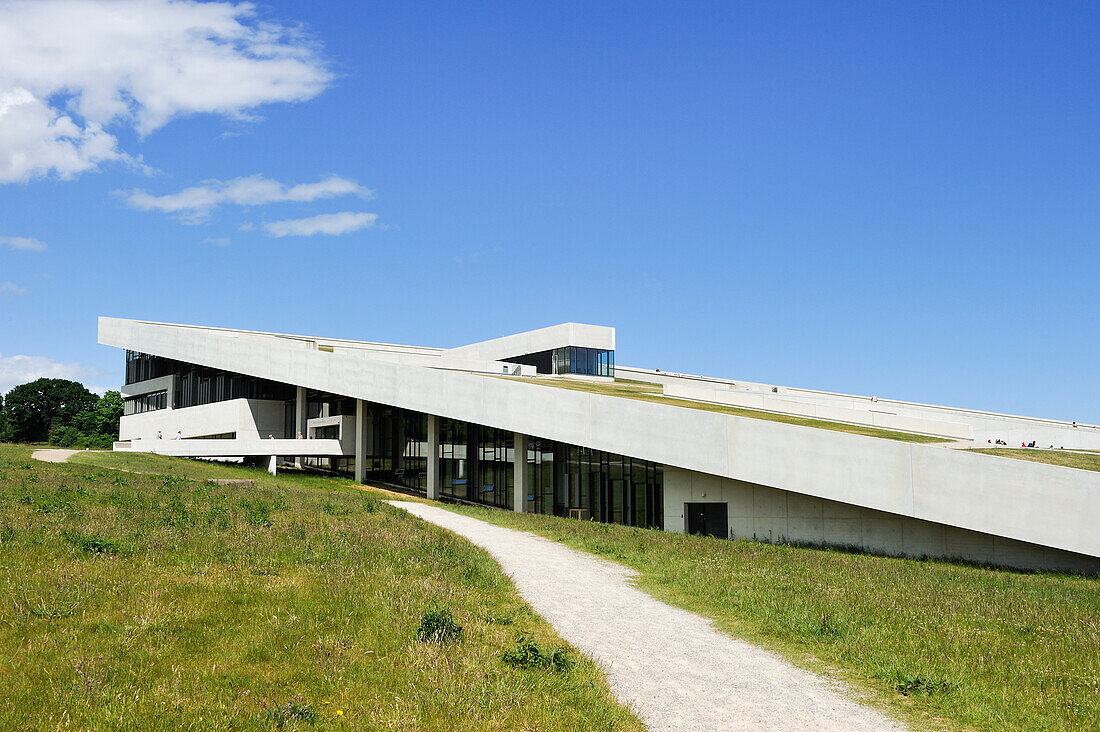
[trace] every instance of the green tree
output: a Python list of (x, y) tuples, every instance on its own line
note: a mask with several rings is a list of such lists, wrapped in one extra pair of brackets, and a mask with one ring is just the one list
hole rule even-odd
[(9, 439), (15, 442), (43, 442), (48, 438), (52, 428), (64, 426), (77, 427), (77, 422), (88, 420), (82, 413), (93, 412), (99, 399), (82, 385), (71, 380), (42, 378), (29, 383), (14, 387), (4, 399), (3, 412)]
[(95, 409), (95, 433), (113, 441), (118, 439), (120, 420), (124, 412), (124, 404), (123, 399), (119, 391), (107, 391), (97, 403)]
[(55, 424), (51, 427), (48, 437), (48, 445), (67, 448), (76, 445), (81, 438), (81, 436), (77, 428), (70, 425)]

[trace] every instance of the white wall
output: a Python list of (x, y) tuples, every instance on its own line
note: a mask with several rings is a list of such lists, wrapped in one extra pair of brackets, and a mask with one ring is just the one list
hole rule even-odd
[(973, 429), (970, 424), (933, 419), (926, 416), (917, 416), (887, 412), (888, 407), (877, 410), (872, 406), (861, 408), (840, 406), (833, 404), (816, 404), (780, 398), (777, 394), (759, 393), (749, 393), (732, 389), (715, 389), (713, 385), (671, 381), (664, 385), (665, 396), (697, 400), (825, 420), (849, 423), (957, 439), (972, 439)]
[(284, 431), (284, 401), (236, 399), (225, 401), (173, 410), (159, 410), (121, 417), (120, 426), (120, 440), (155, 439), (157, 429), (161, 430), (164, 439), (171, 439), (179, 430), (185, 438), (233, 432), (241, 439), (266, 437), (270, 434), (282, 438)]
[(452, 357), (499, 360), (506, 360), (512, 357), (545, 351), (564, 346), (578, 346), (606, 350), (615, 350), (615, 328), (575, 323), (567, 323), (507, 336), (447, 350), (447, 354)]
[(355, 424), (355, 415), (338, 415), (334, 416), (312, 418), (307, 420), (307, 433), (305, 437), (315, 439), (318, 428), (335, 425), (339, 427), (338, 438), (345, 455), (353, 455), (355, 451), (355, 439), (356, 435)]
[(1038, 447), (1054, 446), (1069, 449), (1100, 450), (1100, 428), (1095, 425), (895, 400), (689, 375), (666, 373), (617, 365), (617, 376), (663, 385), (667, 395), (824, 419), (973, 440), (977, 445), (1003, 438), (1011, 447), (1035, 441)]
[(744, 538), (775, 542), (803, 543), (822, 546), (841, 546), (890, 555), (963, 559), (1026, 569), (1052, 569), (1091, 573), (1100, 572), (1100, 559), (972, 531), (749, 483), (685, 470), (664, 469), (664, 514), (666, 531), (686, 532), (685, 503), (726, 503), (729, 538)]

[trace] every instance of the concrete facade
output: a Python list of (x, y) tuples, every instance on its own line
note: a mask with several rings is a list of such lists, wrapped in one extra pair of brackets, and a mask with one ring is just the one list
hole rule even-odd
[(284, 404), (280, 401), (236, 399), (180, 409), (167, 409), (125, 416), (120, 423), (120, 440), (155, 440), (157, 430), (161, 431), (163, 439), (169, 439), (175, 436), (177, 431), (181, 431), (184, 438), (193, 438), (232, 432), (242, 439), (255, 439), (266, 438), (270, 435), (282, 438), (284, 431)]
[[(614, 346), (614, 337), (597, 329), (578, 335), (576, 323), (536, 332), (537, 337), (502, 339), (485, 347), (434, 351), (388, 345), (377, 351), (365, 342), (338, 342), (329, 350), (321, 339), (100, 318), (100, 343), (300, 387), (373, 402), (429, 415), (429, 426), (441, 417), (460, 420), (537, 438), (652, 461), (666, 467), (665, 505), (674, 509), (694, 489), (680, 477), (683, 473), (763, 487), (814, 500), (926, 524), (1094, 557), (1100, 556), (1100, 473), (949, 450), (937, 445), (914, 444), (598, 394), (532, 385), (527, 378), (492, 378), (507, 371), (509, 363), (490, 360), (516, 348), (546, 350), (583, 337), (591, 347)], [(131, 435), (143, 436), (150, 426), (183, 412), (228, 404), (217, 404), (123, 418)], [(501, 364), (501, 372), (450, 368), (447, 363)], [(818, 536), (798, 523), (807, 517), (795, 515), (795, 535), (787, 522), (781, 535)], [(880, 546), (873, 528), (860, 533), (860, 545), (870, 549)], [(517, 472), (514, 506), (525, 506), (527, 491)], [(966, 558), (986, 562), (988, 554), (977, 543)], [(656, 373), (616, 366), (628, 379)], [(429, 494), (437, 490), (438, 471), (429, 468)], [(362, 438), (366, 425), (357, 419), (349, 429)], [(891, 552), (909, 553), (919, 548), (903, 542)], [(925, 414), (917, 421), (951, 423)], [(284, 420), (283, 403), (277, 401), (280, 430)], [(414, 364), (414, 359), (435, 359), (432, 366)], [(666, 529), (679, 530), (667, 513)], [(131, 431), (129, 420), (147, 418)], [(434, 441), (429, 427), (428, 451)]]
[(621, 377), (663, 385), (664, 394), (670, 396), (773, 412), (931, 435), (938, 435), (981, 444), (1000, 439), (1015, 447), (1035, 441), (1038, 447), (1054, 446), (1080, 450), (1100, 450), (1100, 425), (995, 413), (987, 411), (930, 405), (870, 396), (860, 396), (749, 382), (734, 381), (620, 366)]
[(1100, 558), (1079, 554), (838, 502), (760, 485), (684, 470), (666, 469), (664, 485), (665, 530), (678, 533), (686, 532), (685, 503), (725, 504), (729, 538), (839, 547), (895, 556), (957, 559), (1029, 569), (1051, 569), (1093, 574), (1100, 572)]

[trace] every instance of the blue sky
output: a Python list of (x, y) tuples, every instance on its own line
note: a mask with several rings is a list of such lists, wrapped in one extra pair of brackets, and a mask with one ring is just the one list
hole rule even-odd
[[(97, 315), (448, 346), (571, 320), (617, 326), (620, 364), (1100, 423), (1097, 273), (1100, 269), (1100, 5), (1093, 3), (408, 3), (262, 2), (250, 15), (231, 5), (215, 8), (229, 40), (182, 34), (210, 22), (211, 6), (135, 0), (123, 11), (142, 20), (126, 31), (96, 21), (119, 8), (89, 1), (63, 13), (52, 1), (0, 4), (0, 43), (20, 39), (0, 64), (0, 176), (0, 377), (71, 373), (96, 386), (118, 386), (122, 354), (95, 344)], [(14, 114), (39, 110), (78, 126), (71, 139), (13, 125)], [(69, 40), (60, 62), (39, 63), (45, 42), (61, 26)], [(46, 134), (37, 168), (17, 155)], [(88, 71), (87, 58), (119, 60)]]

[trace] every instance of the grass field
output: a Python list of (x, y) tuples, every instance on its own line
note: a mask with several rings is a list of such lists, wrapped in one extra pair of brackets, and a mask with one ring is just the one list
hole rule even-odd
[(494, 378), (505, 378), (524, 383), (645, 401), (667, 405), (816, 428), (906, 442), (923, 443), (936, 443), (945, 442), (946, 438), (888, 430), (867, 426), (842, 423), (724, 405), (663, 396), (661, 386), (632, 381), (597, 382), (555, 378), (541, 378), (537, 379), (499, 376)]
[[(87, 463), (52, 465), (30, 460), (28, 448), (0, 444), (0, 722), (0, 729), (508, 729), (642, 729), (638, 721), (611, 698), (600, 670), (572, 651), (572, 670), (519, 667), (502, 660), (523, 633), (552, 651), (566, 645), (525, 605), (491, 558), (468, 543), (392, 508), (342, 479), (298, 476), (272, 478), (262, 471), (150, 456), (81, 454), (78, 459), (145, 470), (150, 474), (126, 473)], [(457, 642), (437, 643), (416, 638), (426, 612), (445, 608), (463, 629)], [(218, 486), (200, 479), (208, 477), (254, 478), (256, 487)]]
[(1100, 471), (1100, 454), (1092, 452), (1077, 452), (1054, 450), (1019, 448), (975, 448), (968, 451), (998, 456), (1094, 471)]
[(841, 552), (699, 537), (449, 504), (450, 509), (500, 525), (527, 530), (637, 569), (640, 587), (668, 602), (715, 619), (720, 629), (771, 648), (800, 665), (842, 678), (921, 727), (990, 730), (1067, 730), (1100, 729), (1100, 579), (1021, 573), (940, 562), (897, 559)]

